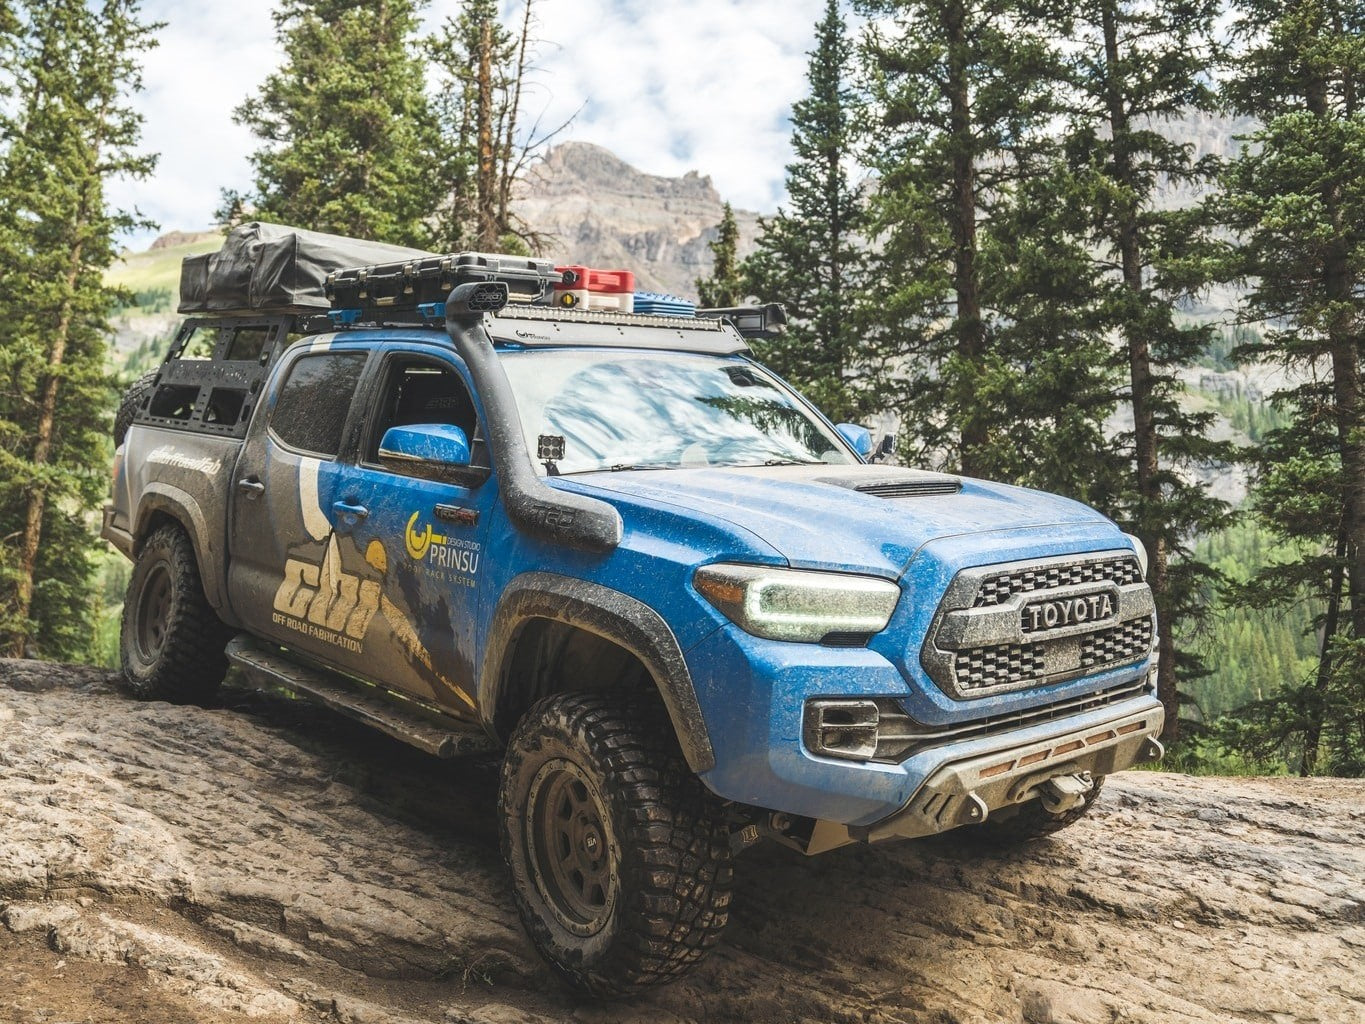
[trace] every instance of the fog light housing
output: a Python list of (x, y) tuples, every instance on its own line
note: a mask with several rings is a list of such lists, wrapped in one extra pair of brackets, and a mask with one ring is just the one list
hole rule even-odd
[(860, 761), (868, 761), (877, 754), (880, 713), (877, 702), (866, 699), (846, 699), (821, 698), (808, 701), (805, 707), (803, 730), (803, 742), (811, 753), (821, 756)]

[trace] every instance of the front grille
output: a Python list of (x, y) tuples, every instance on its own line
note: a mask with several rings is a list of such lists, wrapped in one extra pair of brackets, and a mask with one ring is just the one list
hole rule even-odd
[(1015, 594), (1046, 590), (1097, 582), (1110, 582), (1123, 586), (1141, 582), (1141, 570), (1136, 557), (1127, 557), (1023, 569), (1012, 572), (995, 575), (983, 581), (977, 594), (973, 607), (988, 607), (1002, 603)]
[(1080, 646), (1080, 664), (1082, 668), (1101, 668), (1111, 664), (1126, 662), (1145, 656), (1152, 646), (1153, 630), (1150, 617), (1126, 622), (1117, 627), (1101, 631), (1084, 637)]
[(954, 668), (958, 686), (966, 691), (997, 686), (1014, 679), (1031, 679), (1044, 674), (1044, 662), (1039, 644), (1009, 644), (967, 649), (956, 654)]
[(919, 657), (928, 675), (949, 695), (964, 700), (1050, 685), (1141, 661), (1150, 655), (1154, 637), (1154, 606), (1136, 558), (1128, 552), (1103, 552), (961, 570), (948, 586)]

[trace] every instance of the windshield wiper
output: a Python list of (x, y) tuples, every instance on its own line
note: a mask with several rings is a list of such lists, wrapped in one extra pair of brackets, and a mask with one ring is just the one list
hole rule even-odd
[(828, 465), (824, 461), (818, 459), (814, 460), (791, 458), (772, 458), (764, 461), (763, 466), (770, 466), (793, 465)]
[(677, 467), (665, 464), (639, 464), (620, 463), (609, 466), (609, 472), (663, 470), (677, 468)]

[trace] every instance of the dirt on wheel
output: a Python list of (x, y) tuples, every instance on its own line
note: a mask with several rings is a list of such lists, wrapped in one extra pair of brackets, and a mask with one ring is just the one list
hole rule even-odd
[(0, 660), (0, 1022), (169, 1022), (300, 1021), (531, 1024), (552, 1021), (932, 1022), (936, 1024), (1113, 1024), (1117, 1022), (1350, 1022), (1365, 1019), (1365, 781), (1280, 779), (1207, 779), (1138, 771), (1114, 777), (1085, 821), (1021, 851), (1000, 852), (957, 832), (931, 841), (841, 850), (813, 860), (772, 846), (739, 857), (730, 925), (719, 948), (686, 980), (624, 1001), (591, 1001), (561, 990), (521, 930), (496, 841), (496, 762), (439, 762), (306, 704), (226, 685), (214, 709), (134, 702), (97, 670)]

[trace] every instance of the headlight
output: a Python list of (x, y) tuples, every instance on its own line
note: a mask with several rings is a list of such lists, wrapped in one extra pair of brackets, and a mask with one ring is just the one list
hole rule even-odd
[(832, 633), (869, 635), (884, 629), (893, 613), (900, 594), (900, 586), (887, 580), (846, 574), (727, 564), (699, 567), (694, 576), (694, 587), (714, 606), (748, 633), (770, 639), (818, 643)]
[(1147, 579), (1149, 561), (1148, 554), (1144, 545), (1140, 539), (1134, 535), (1130, 534), (1124, 534), (1125, 538), (1129, 540), (1133, 545), (1140, 567), (1143, 579)]

